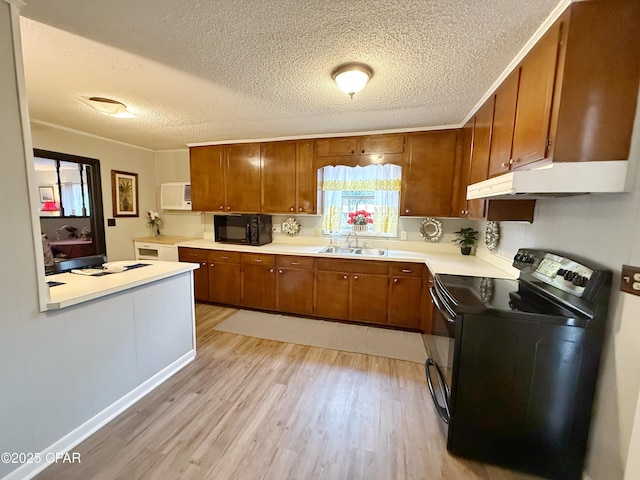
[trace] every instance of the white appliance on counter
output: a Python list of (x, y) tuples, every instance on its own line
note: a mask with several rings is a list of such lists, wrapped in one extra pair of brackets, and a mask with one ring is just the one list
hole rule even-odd
[(135, 260), (149, 260), (172, 261), (179, 262), (178, 253), (178, 249), (177, 245), (170, 245), (158, 243), (146, 242), (142, 242), (134, 241), (135, 255)]

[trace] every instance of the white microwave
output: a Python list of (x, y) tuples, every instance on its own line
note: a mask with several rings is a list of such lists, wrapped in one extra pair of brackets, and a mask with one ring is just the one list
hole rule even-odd
[(191, 210), (191, 192), (190, 183), (184, 182), (169, 182), (161, 184), (161, 208), (165, 210)]

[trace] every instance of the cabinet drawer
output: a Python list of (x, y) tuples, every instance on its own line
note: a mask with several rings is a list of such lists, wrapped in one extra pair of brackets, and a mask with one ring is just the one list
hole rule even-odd
[(323, 258), (321, 259), (316, 259), (316, 269), (320, 271), (332, 271), (352, 273), (374, 274), (387, 275), (389, 271), (389, 266), (387, 262), (370, 261), (366, 260), (358, 261), (330, 259)]
[(285, 255), (280, 255), (276, 257), (276, 263), (278, 267), (287, 267), (305, 269), (313, 269), (314, 265), (314, 258), (310, 257), (291, 256)]
[(236, 263), (240, 263), (240, 253), (231, 251), (209, 251), (208, 261), (213, 262), (219, 262)]
[(241, 254), (241, 264), (249, 264), (269, 266), (275, 266), (275, 255), (257, 254)]
[(190, 262), (198, 262), (207, 261), (208, 257), (209, 251), (205, 249), (198, 249), (194, 248), (178, 247), (179, 261)]
[(419, 263), (393, 263), (390, 267), (389, 271), (391, 276), (400, 276), (421, 277), (424, 266)]

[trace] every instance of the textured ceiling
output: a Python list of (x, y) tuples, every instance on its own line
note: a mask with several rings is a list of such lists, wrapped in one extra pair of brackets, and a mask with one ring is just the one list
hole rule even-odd
[[(287, 137), (322, 134), (424, 128), (459, 124), (486, 92), (554, 8), (559, 0), (273, 0), (269, 1), (171, 0), (27, 0), (21, 24), (27, 93), (31, 118), (156, 150), (183, 148), (189, 143)], [(335, 66), (352, 60), (371, 65), (375, 74), (365, 89), (351, 99), (339, 90), (329, 75)], [(77, 100), (77, 95), (109, 97), (127, 104), (139, 119), (116, 119), (102, 116)]]

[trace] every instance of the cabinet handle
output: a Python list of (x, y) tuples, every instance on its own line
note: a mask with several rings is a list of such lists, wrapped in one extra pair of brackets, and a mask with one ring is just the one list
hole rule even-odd
[(402, 272), (405, 273), (411, 273), (414, 271), (411, 269), (402, 269)]
[(230, 257), (227, 256), (221, 256), (221, 259), (226, 260)]
[(351, 150), (350, 152), (351, 154), (355, 154), (355, 150)]
[(232, 208), (229, 206), (226, 207), (228, 211), (229, 210)]
[(358, 279), (358, 275), (354, 275), (354, 280), (357, 280)]
[(202, 262), (201, 264), (202, 266), (206, 266), (207, 263), (206, 262)]
[(409, 209), (407, 209), (406, 208), (405, 213), (409, 213)]
[(291, 265), (299, 265), (299, 262), (295, 261), (293, 261), (292, 260)]
[(363, 155), (365, 153), (365, 149), (362, 149), (361, 152)]
[(274, 271), (274, 270), (272, 267), (269, 271), (271, 272), (269, 273), (273, 273)]
[(292, 211), (295, 211), (295, 208), (293, 207), (291, 207), (290, 210), (290, 211), (294, 212)]
[(261, 259), (254, 259), (254, 261), (258, 263), (262, 263), (263, 260)]
[(344, 275), (343, 278), (344, 279), (348, 279), (348, 275)]
[(510, 159), (509, 163), (511, 166), (514, 162), (514, 159)]
[(225, 209), (223, 208), (225, 207), (221, 205), (219, 208), (221, 210)]
[(397, 284), (398, 282), (398, 278), (394, 278), (393, 281), (394, 284)]
[(214, 267), (216, 265), (214, 263), (210, 263), (210, 267)]
[(507, 163), (506, 162), (502, 162), (501, 164), (501, 168), (503, 168), (507, 167)]
[(282, 274), (283, 272), (283, 270), (281, 269), (279, 269), (279, 273)]
[(299, 211), (302, 212), (303, 210), (303, 208), (301, 207), (299, 207)]

